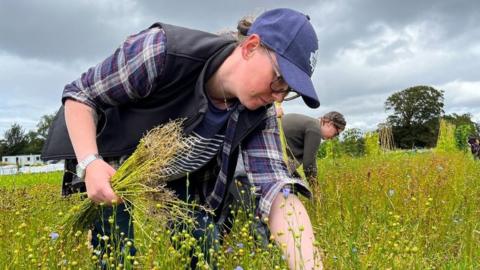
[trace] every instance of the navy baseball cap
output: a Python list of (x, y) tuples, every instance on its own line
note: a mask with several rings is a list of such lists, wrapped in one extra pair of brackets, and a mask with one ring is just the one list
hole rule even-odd
[(316, 63), (316, 55), (318, 48), (318, 40), (315, 32), (310, 22), (308, 16), (292, 9), (280, 8), (267, 11), (256, 18), (249, 30), (247, 35), (256, 34), (260, 36), (261, 42), (274, 51), (277, 59), (281, 74), (288, 85), (301, 95), (306, 105), (312, 108), (318, 108), (320, 103), (311, 79)]

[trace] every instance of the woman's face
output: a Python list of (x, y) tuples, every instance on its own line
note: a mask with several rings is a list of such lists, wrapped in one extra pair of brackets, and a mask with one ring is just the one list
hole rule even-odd
[[(249, 38), (242, 44), (240, 48), (242, 55), (242, 61), (239, 65), (237, 71), (235, 92), (236, 96), (243, 105), (250, 110), (254, 110), (266, 105), (273, 103), (275, 101), (281, 102), (287, 93), (283, 93), (273, 92), (271, 88), (272, 81), (275, 81), (280, 75), (274, 52), (269, 52), (265, 47), (261, 46), (259, 40)], [(284, 90), (288, 89), (288, 85), (284, 83), (280, 85)]]
[(321, 126), (321, 132), (323, 139), (331, 139), (339, 135), (341, 131), (341, 130), (338, 129), (332, 121), (324, 121), (322, 125)]

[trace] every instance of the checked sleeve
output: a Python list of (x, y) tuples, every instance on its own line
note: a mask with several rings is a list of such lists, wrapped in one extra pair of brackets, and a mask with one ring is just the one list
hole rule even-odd
[(311, 193), (306, 185), (301, 179), (293, 177), (288, 170), (283, 158), (279, 131), (274, 109), (273, 107), (269, 109), (265, 127), (249, 137), (249, 140), (243, 143), (242, 151), (245, 167), (249, 181), (254, 185), (261, 196), (259, 206), (259, 210), (262, 218), (268, 217), (273, 201), (281, 191), (283, 187), (288, 186), (292, 187), (295, 192), (299, 192), (308, 197), (311, 197)]
[(82, 74), (80, 78), (65, 86), (62, 97), (62, 103), (67, 99), (73, 99), (81, 102), (93, 108), (98, 111), (108, 107), (122, 105), (148, 96), (156, 84), (160, 84), (160, 79), (164, 72), (166, 36), (163, 29), (157, 27), (144, 30), (127, 38), (113, 54), (94, 67), (92, 67)]

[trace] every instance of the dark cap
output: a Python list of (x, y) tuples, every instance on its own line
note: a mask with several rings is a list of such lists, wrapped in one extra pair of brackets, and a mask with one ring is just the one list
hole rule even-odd
[(320, 103), (315, 90), (311, 79), (316, 63), (316, 55), (318, 48), (318, 39), (308, 16), (292, 9), (281, 8), (268, 11), (260, 15), (253, 23), (248, 32), (248, 35), (255, 34), (259, 35), (263, 44), (267, 46), (275, 52), (281, 74), (288, 85), (301, 95), (304, 101), (309, 107), (314, 108), (319, 107)]

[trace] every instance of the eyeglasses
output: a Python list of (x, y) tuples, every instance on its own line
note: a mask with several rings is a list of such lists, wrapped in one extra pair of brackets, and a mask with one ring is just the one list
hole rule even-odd
[(273, 93), (283, 94), (283, 100), (286, 101), (292, 100), (297, 98), (301, 96), (291, 88), (286, 82), (280, 72), (279, 69), (275, 63), (268, 48), (264, 46), (262, 46), (265, 50), (271, 63), (276, 76), (276, 80), (275, 78), (270, 84), (270, 87)]
[(338, 127), (336, 126), (334, 122), (331, 122), (331, 123), (335, 129), (336, 131), (335, 135), (334, 135), (335, 137), (340, 135), (340, 133), (344, 130), (342, 130)]

